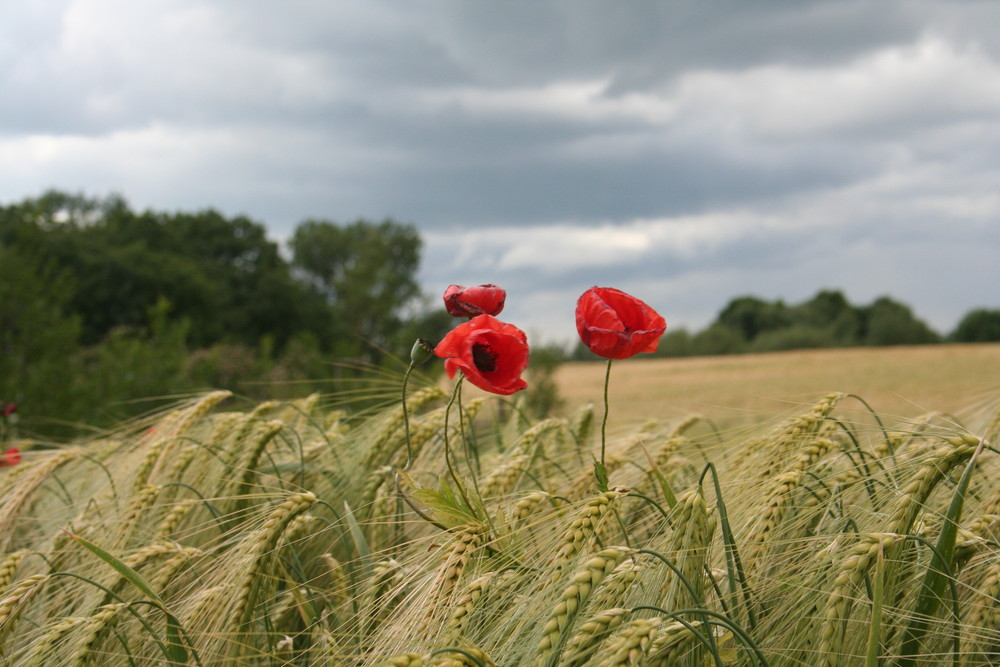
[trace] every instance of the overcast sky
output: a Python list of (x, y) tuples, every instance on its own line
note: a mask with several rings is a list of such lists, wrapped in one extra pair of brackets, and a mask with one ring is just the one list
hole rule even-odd
[(590, 0), (424, 0), (144, 0), (0, 0), (0, 202), (11, 203), (56, 188), (98, 196), (118, 191), (136, 209), (193, 210), (211, 207), (266, 223), (274, 240), (283, 240), (304, 218), (394, 220), (417, 225), (425, 241), (421, 284), (435, 296), (451, 283), (496, 282), (509, 290), (504, 318), (545, 340), (570, 340), (576, 296), (593, 284), (624, 288), (659, 309), (671, 327), (702, 328), (734, 296), (748, 294), (798, 303), (823, 288), (840, 288), (859, 306), (885, 293), (904, 302), (939, 331), (948, 332), (971, 307), (1000, 308), (1000, 3), (989, 1), (598, 2)]

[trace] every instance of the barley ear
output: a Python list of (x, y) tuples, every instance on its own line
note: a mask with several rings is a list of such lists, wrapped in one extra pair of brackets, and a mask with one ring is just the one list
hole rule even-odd
[(569, 584), (564, 590), (543, 626), (542, 636), (536, 652), (535, 665), (539, 667), (553, 665), (558, 658), (564, 638), (577, 615), (593, 591), (601, 582), (632, 550), (621, 547), (610, 547), (592, 555), (572, 576)]

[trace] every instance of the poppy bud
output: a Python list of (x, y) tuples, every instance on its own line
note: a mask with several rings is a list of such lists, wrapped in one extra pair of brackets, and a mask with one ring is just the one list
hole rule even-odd
[(450, 315), (457, 317), (466, 317), (471, 318), (483, 314), (494, 316), (500, 313), (503, 309), (506, 297), (506, 291), (494, 284), (486, 284), (467, 287), (458, 285), (450, 285), (445, 292), (443, 297), (446, 309)]
[(434, 346), (427, 340), (423, 338), (417, 338), (412, 347), (410, 353), (411, 363), (416, 366), (424, 363), (434, 356)]

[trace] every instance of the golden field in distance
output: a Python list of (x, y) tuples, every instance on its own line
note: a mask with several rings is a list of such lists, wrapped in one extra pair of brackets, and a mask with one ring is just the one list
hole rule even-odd
[[(912, 418), (932, 411), (962, 415), (973, 414), (995, 402), (1000, 394), (1000, 344), (942, 344), (938, 345), (810, 350), (740, 355), (654, 359), (639, 357), (614, 363), (611, 370), (609, 430), (630, 427), (649, 418), (668, 419), (698, 412), (720, 423), (773, 418), (776, 414), (795, 413), (828, 392), (840, 391), (859, 395), (884, 418)], [(592, 400), (600, 416), (605, 365), (604, 361), (563, 363), (555, 377), (567, 412)]]

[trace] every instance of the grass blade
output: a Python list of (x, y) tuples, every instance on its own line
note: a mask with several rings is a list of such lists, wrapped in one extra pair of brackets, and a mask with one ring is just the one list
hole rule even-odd
[(920, 651), (922, 642), (927, 633), (930, 619), (936, 612), (949, 581), (957, 536), (958, 525), (963, 509), (965, 497), (975, 465), (984, 447), (985, 440), (980, 440), (977, 448), (970, 459), (954, 492), (946, 514), (931, 562), (925, 574), (918, 599), (914, 611), (913, 619), (906, 629), (898, 663), (899, 667), (912, 667)]
[(166, 639), (165, 656), (171, 665), (185, 665), (188, 661), (188, 654), (181, 640), (182, 629), (177, 618), (168, 612), (163, 601), (147, 582), (131, 567), (99, 546), (80, 536), (69, 532), (71, 538), (109, 565), (153, 602), (166, 616)]
[(677, 504), (677, 498), (664, 475), (645, 446), (640, 443), (641, 448), (650, 465), (650, 469), (655, 477), (664, 496), (670, 508), (674, 508)]
[(869, 630), (865, 667), (879, 667), (880, 663), (879, 657), (881, 653), (882, 623), (882, 605), (884, 592), (884, 553), (883, 546), (880, 539), (879, 549), (876, 558), (874, 578), (874, 589), (872, 597), (872, 611)]

